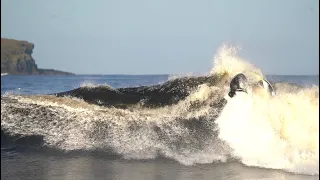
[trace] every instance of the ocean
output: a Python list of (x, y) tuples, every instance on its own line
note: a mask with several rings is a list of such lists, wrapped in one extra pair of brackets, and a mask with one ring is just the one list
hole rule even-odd
[[(255, 79), (264, 76), (258, 68), (242, 60), (227, 50), (223, 50), (215, 57), (213, 70), (204, 78), (163, 75), (85, 75), (63, 76), (17, 76), (9, 75), (1, 76), (1, 179), (34, 179), (72, 179), (79, 180), (83, 179), (138, 180), (144, 179), (149, 180), (192, 180), (196, 179), (215, 180), (300, 180), (319, 179), (319, 76), (265, 76), (275, 88), (276, 95), (272, 96), (260, 86), (252, 86)], [(230, 80), (239, 72), (247, 73), (249, 85), (247, 93), (239, 92), (233, 98), (228, 98)], [(63, 93), (67, 96), (58, 97), (49, 95), (74, 89), (73, 93)], [(148, 86), (141, 88), (123, 89), (123, 87)], [(124, 103), (126, 106), (112, 106), (117, 103)], [(102, 104), (109, 100), (112, 104)], [(80, 97), (76, 93), (84, 95)], [(96, 98), (88, 101), (92, 97)]]
[[(208, 162), (202, 158), (200, 153), (195, 156), (185, 157), (187, 159), (199, 158), (194, 164), (182, 163), (177, 159), (168, 157), (164, 155), (158, 157), (146, 154), (145, 157), (137, 158), (126, 157), (119, 155), (111, 155), (102, 151), (94, 152), (90, 150), (86, 151), (73, 151), (63, 152), (38, 148), (14, 148), (5, 144), (1, 144), (1, 179), (56, 179), (115, 179), (130, 179), (134, 180), (147, 179), (170, 179), (174, 180), (203, 179), (213, 179), (217, 180), (228, 179), (288, 179), (292, 180), (297, 179), (318, 179), (319, 175), (311, 175), (297, 174), (282, 170), (258, 167), (250, 167), (238, 161), (222, 162), (215, 162), (209, 158)], [(157, 84), (165, 82), (171, 77), (168, 75), (144, 75), (138, 76), (132, 75), (86, 75), (64, 76), (13, 76), (10, 75), (1, 77), (1, 95), (9, 94), (37, 95), (55, 93), (93, 84), (106, 84), (116, 88), (121, 87), (126, 87)], [(319, 84), (319, 76), (267, 76), (270, 81), (295, 83), (308, 87)], [(182, 157), (188, 155), (187, 151), (186, 154), (177, 155)], [(133, 148), (139, 148), (139, 143)], [(1, 109), (1, 119), (2, 117), (3, 109)], [(250, 146), (256, 146), (254, 143)]]

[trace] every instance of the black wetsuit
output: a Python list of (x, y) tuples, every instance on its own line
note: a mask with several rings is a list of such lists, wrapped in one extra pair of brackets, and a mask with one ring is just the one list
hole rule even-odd
[(245, 75), (241, 73), (239, 74), (238, 74), (231, 80), (230, 85), (230, 92), (227, 94), (231, 97), (233, 97), (234, 96), (236, 91), (240, 91), (248, 93), (247, 92), (247, 87), (248, 87), (247, 83), (247, 79)]

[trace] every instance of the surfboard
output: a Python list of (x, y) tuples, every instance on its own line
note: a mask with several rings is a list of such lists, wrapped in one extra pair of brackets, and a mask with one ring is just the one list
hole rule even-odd
[(258, 81), (261, 80), (263, 84), (263, 87), (269, 91), (270, 91), (271, 95), (274, 96), (276, 95), (275, 91), (272, 85), (271, 84), (267, 79), (255, 72), (249, 72), (251, 73), (256, 77)]

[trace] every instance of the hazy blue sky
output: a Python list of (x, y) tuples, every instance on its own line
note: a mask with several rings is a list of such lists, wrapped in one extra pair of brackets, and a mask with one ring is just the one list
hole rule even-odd
[(267, 74), (319, 74), (319, 0), (209, 0), (205, 1), (197, 0), (93, 0), (1, 0), (1, 36), (3, 37), (29, 41), (35, 44), (33, 57), (40, 68), (51, 68), (84, 74), (130, 74), (201, 73), (209, 72), (212, 67), (212, 58), (220, 45), (224, 42), (242, 46), (241, 56), (259, 67)]

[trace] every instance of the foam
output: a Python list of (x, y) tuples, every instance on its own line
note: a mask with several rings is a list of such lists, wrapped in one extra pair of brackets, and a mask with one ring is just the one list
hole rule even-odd
[[(67, 151), (72, 150), (111, 150), (127, 159), (147, 159), (165, 156), (186, 165), (201, 163), (225, 162), (231, 159), (237, 159), (245, 165), (284, 170), (297, 173), (310, 174), (319, 174), (319, 99), (319, 88), (315, 86), (310, 88), (303, 88), (292, 91), (288, 85), (285, 90), (278, 89), (277, 97), (270, 97), (266, 92), (258, 90), (252, 92), (251, 97), (247, 94), (238, 94), (233, 98), (229, 98), (225, 108), (217, 104), (227, 95), (229, 86), (228, 81), (224, 81), (213, 86), (204, 84), (199, 86), (185, 99), (174, 105), (151, 109), (134, 106), (128, 109), (107, 108), (89, 104), (77, 98), (59, 98), (52, 96), (22, 96), (7, 94), (1, 97), (1, 127), (13, 134), (42, 134), (45, 138), (45, 145), (51, 147)], [(214, 66), (210, 74), (220, 74), (227, 73), (229, 81), (239, 72), (255, 72), (263, 76), (260, 70), (237, 56), (236, 51), (240, 48), (223, 45), (214, 58)], [(82, 87), (95, 87), (101, 85), (85, 82)]]

